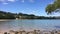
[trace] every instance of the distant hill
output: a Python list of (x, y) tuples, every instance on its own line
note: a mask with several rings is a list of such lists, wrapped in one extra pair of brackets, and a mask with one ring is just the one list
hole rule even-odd
[(22, 19), (60, 19), (60, 16), (56, 17), (57, 16), (50, 17), (40, 16), (36, 16), (32, 14), (26, 14), (20, 13), (16, 14), (18, 13), (13, 13), (2, 11), (0, 11), (0, 19), (17, 19), (15, 18)]
[(14, 14), (9, 12), (0, 11), (0, 19), (15, 19)]

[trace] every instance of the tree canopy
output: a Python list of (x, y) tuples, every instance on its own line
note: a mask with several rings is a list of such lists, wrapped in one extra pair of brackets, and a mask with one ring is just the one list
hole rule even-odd
[(46, 10), (47, 14), (51, 14), (53, 12), (59, 12), (54, 10), (60, 9), (60, 0), (55, 0), (53, 4), (51, 4), (47, 5)]

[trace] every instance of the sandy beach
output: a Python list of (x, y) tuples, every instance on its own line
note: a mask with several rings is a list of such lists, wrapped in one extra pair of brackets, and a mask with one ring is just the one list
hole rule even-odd
[(0, 20), (1, 21), (8, 21), (6, 20)]
[(10, 21), (14, 19), (12, 19), (0, 19), (0, 21)]

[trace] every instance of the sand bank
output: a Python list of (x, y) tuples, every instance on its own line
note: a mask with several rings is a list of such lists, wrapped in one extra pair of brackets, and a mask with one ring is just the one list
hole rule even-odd
[(0, 21), (11, 21), (11, 19), (0, 19)]

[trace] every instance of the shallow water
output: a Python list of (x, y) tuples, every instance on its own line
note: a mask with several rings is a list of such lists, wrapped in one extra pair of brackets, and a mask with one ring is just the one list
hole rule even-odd
[(52, 29), (50, 30), (55, 29), (59, 29), (60, 27), (60, 20), (34, 20), (30, 19), (30, 20), (25, 19), (23, 20), (14, 20), (6, 21), (2, 22), (4, 21), (0, 22), (0, 31), (4, 31), (13, 30), (27, 30), (40, 29), (48, 29), (46, 30)]

